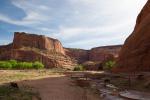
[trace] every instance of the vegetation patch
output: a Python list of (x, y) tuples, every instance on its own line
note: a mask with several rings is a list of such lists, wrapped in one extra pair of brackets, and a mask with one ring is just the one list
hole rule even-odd
[(0, 100), (34, 100), (32, 99), (37, 100), (41, 100), (41, 98), (40, 98), (38, 93), (33, 92), (31, 88), (23, 87), (25, 88), (17, 88), (11, 87), (8, 85), (2, 85), (4, 86), (0, 86)]
[(104, 70), (111, 71), (112, 68), (113, 70), (114, 66), (115, 68), (116, 62), (111, 60), (106, 62), (105, 62), (103, 66), (103, 68)]
[(44, 66), (41, 62), (37, 61), (33, 62), (19, 62), (15, 60), (10, 60), (8, 61), (0, 61), (0, 69), (40, 69), (44, 68)]
[(85, 70), (84, 66), (80, 65), (78, 65), (74, 67), (73, 71), (84, 71)]

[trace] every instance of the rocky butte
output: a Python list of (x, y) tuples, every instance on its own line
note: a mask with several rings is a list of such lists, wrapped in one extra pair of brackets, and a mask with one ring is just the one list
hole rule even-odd
[(148, 0), (146, 4), (138, 16), (137, 19), (135, 28), (133, 32), (127, 39), (121, 50), (118, 62), (118, 66), (117, 70), (120, 71), (150, 71), (150, 0)]
[(71, 57), (66, 56), (63, 48), (61, 44), (57, 39), (53, 39), (48, 37), (46, 37), (42, 35), (29, 34), (22, 32), (23, 33), (17, 32), (15, 32), (14, 37), (13, 43), (9, 44), (10, 45), (2, 46), (0, 48), (0, 59), (2, 60), (15, 59), (21, 61), (40, 61), (47, 67), (45, 68), (60, 67), (67, 68), (69, 69), (76, 65), (76, 62), (72, 59), (69, 58)]
[(64, 48), (59, 40), (44, 36), (45, 35), (40, 35), (30, 34), (23, 32), (15, 32), (13, 41), (11, 44), (3, 46), (0, 46), (0, 60), (4, 60), (15, 59), (21, 61), (38, 61), (42, 62), (45, 66), (47, 68), (59, 67), (68, 69), (72, 69), (78, 64), (82, 64), (89, 61), (96, 62), (100, 62), (104, 61), (108, 59), (112, 59), (118, 56), (118, 54), (121, 48), (121, 45), (115, 46), (110, 46), (100, 47), (94, 48), (90, 50), (79, 49), (71, 48)]
[(51, 38), (47, 37), (46, 37), (43, 35), (37, 35), (31, 34), (21, 33), (21, 34), (18, 32), (16, 32), (14, 37), (13, 44), (13, 49), (19, 49), (24, 47), (37, 48), (41, 50), (46, 50), (52, 52), (50, 51), (54, 51), (58, 53), (65, 54), (61, 43), (56, 39)]

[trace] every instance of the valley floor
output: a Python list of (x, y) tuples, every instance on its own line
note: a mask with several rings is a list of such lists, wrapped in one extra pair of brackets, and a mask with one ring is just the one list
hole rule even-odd
[[(1, 76), (2, 76), (0, 80), (2, 80), (1, 82), (6, 83), (7, 83), (10, 81), (17, 81), (17, 82), (21, 88), (23, 86), (28, 86), (34, 88), (32, 89), (38, 91), (39, 94), (42, 100), (100, 100), (100, 98), (95, 94), (89, 90), (87, 89), (82, 88), (76, 85), (70, 77), (60, 73), (54, 73), (50, 71), (34, 71), (36, 70), (30, 71), (4, 71), (6, 70), (0, 72)], [(12, 76), (14, 77), (11, 77)], [(3, 76), (3, 79), (2, 78)]]
[(53, 75), (55, 76), (50, 76), (52, 77), (36, 80), (26, 81), (21, 83), (21, 84), (25, 84), (29, 86), (33, 86), (31, 87), (38, 89), (36, 90), (40, 93), (40, 97), (43, 99), (41, 100), (99, 100), (99, 98), (89, 91), (82, 88), (76, 86), (69, 77), (61, 75)]
[[(0, 96), (0, 100), (12, 100), (11, 98), (5, 99), (1, 99), (12, 95), (13, 100), (125, 100), (127, 99), (122, 99), (125, 97), (120, 97), (120, 93), (124, 93), (122, 94), (128, 97), (130, 92), (132, 92), (132, 95), (137, 96), (148, 98), (150, 97), (149, 91), (150, 85), (149, 73), (137, 74), (132, 75), (126, 74), (117, 74), (102, 72), (94, 72), (90, 71), (90, 72), (85, 71), (77, 72), (62, 71), (54, 70), (42, 69), (44, 70), (0, 70)], [(18, 90), (14, 89), (12, 90), (17, 93), (15, 93), (16, 97), (18, 96), (19, 99), (14, 98), (14, 93), (11, 93), (10, 86), (10, 82), (14, 82), (18, 84), (19, 88)], [(103, 83), (106, 81), (110, 81), (110, 83), (106, 85)], [(22, 99), (21, 97), (22, 95), (26, 98), (30, 98), (32, 99)], [(8, 88), (3, 88), (3, 84), (4, 85), (8, 86)], [(23, 94), (22, 94), (19, 94), (21, 90)], [(144, 100), (150, 100), (148, 99), (141, 99)], [(5, 92), (5, 96), (4, 94), (3, 92)], [(145, 76), (140, 76), (143, 75)], [(25, 91), (28, 90), (30, 91)]]

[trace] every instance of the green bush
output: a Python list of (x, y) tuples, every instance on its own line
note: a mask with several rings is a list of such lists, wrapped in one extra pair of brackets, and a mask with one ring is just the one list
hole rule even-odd
[(72, 70), (75, 71), (84, 71), (85, 69), (82, 65), (78, 65)]
[(33, 63), (31, 62), (18, 62), (15, 60), (11, 60), (7, 61), (0, 61), (0, 69), (39, 69), (44, 68), (44, 65), (41, 63), (37, 61)]
[(8, 61), (12, 66), (12, 68), (16, 68), (17, 66), (17, 61), (15, 60), (10, 60)]
[(11, 69), (12, 67), (11, 63), (10, 63), (6, 61), (0, 61), (0, 68), (7, 69)]
[(37, 61), (36, 60), (33, 64), (33, 68), (38, 69), (44, 68), (44, 66), (41, 62)]
[(116, 63), (115, 61), (108, 61), (104, 64), (103, 69), (106, 70), (110, 70), (115, 67)]
[(33, 64), (29, 62), (19, 62), (17, 65), (18, 68), (23, 69), (32, 69), (33, 68)]

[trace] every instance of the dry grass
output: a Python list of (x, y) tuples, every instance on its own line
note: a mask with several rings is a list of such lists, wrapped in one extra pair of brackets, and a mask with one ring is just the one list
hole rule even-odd
[(60, 74), (62, 73), (58, 73), (54, 71), (50, 70), (43, 69), (45, 70), (0, 70), (0, 77), (1, 75), (0, 80), (0, 84), (11, 82), (18, 81), (27, 80), (38, 79), (48, 77), (52, 75), (55, 75)]

